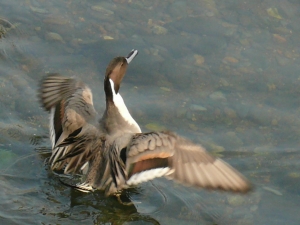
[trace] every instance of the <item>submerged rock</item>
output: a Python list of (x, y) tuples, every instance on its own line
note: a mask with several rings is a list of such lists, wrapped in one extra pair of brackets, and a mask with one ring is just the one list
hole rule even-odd
[(195, 104), (191, 104), (190, 109), (192, 111), (198, 112), (197, 111), (199, 112), (202, 111), (207, 111), (207, 108), (204, 107), (200, 105)]
[(46, 40), (51, 41), (56, 41), (64, 43), (64, 41), (62, 37), (60, 37), (62, 36), (58, 34), (53, 32), (50, 32), (46, 33)]
[(213, 93), (209, 95), (210, 98), (215, 101), (227, 101), (227, 100), (223, 93), (218, 91), (217, 92), (213, 92)]
[(114, 14), (114, 12), (110, 10), (106, 9), (103, 7), (99, 5), (95, 5), (91, 7), (91, 9), (101, 13), (104, 15), (109, 16)]
[(159, 35), (163, 35), (167, 34), (168, 30), (165, 28), (161, 26), (157, 25), (152, 25), (154, 26), (150, 26), (152, 27), (150, 28), (153, 33)]
[(239, 195), (231, 195), (233, 196), (229, 196), (228, 195), (227, 200), (230, 205), (235, 207), (243, 205), (245, 202), (245, 198)]

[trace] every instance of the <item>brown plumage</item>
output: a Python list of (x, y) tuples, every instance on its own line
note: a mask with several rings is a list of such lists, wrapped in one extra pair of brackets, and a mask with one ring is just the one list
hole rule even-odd
[(104, 190), (107, 195), (115, 194), (125, 188), (162, 176), (179, 182), (185, 185), (216, 190), (221, 190), (244, 193), (251, 189), (251, 185), (239, 172), (223, 161), (210, 155), (203, 147), (192, 142), (171, 132), (156, 132), (142, 133), (138, 125), (131, 116), (119, 92), (121, 82), (125, 74), (128, 63), (137, 55), (137, 51), (133, 49), (127, 57), (118, 57), (112, 60), (106, 70), (104, 85), (106, 97), (106, 109), (102, 117), (94, 110), (92, 93), (88, 86), (76, 79), (64, 77), (58, 74), (50, 74), (42, 81), (39, 93), (39, 97), (43, 107), (50, 112), (50, 137), (52, 144), (52, 154), (50, 158), (51, 169), (57, 171), (63, 170), (65, 174), (84, 174), (84, 180), (75, 186), (78, 190), (85, 191)]

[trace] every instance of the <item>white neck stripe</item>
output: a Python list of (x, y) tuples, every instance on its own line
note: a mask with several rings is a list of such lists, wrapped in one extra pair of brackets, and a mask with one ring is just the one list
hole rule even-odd
[(127, 108), (122, 97), (119, 93), (117, 95), (115, 92), (114, 86), (114, 82), (110, 79), (109, 79), (113, 95), (113, 101), (119, 112), (124, 119), (126, 121), (130, 124), (136, 126), (140, 133), (141, 131), (141, 130), (139, 126), (136, 122), (132, 117)]

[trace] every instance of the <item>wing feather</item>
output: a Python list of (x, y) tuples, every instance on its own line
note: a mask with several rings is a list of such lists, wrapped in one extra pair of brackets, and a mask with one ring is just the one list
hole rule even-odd
[[(248, 180), (236, 170), (228, 164), (222, 160), (214, 157), (210, 154), (201, 146), (194, 143), (171, 132), (149, 132), (135, 135), (127, 148), (126, 168), (130, 182), (136, 184), (143, 182), (144, 178), (139, 175), (146, 172), (151, 173), (151, 170), (162, 168), (168, 168), (171, 170), (167, 173), (157, 173), (151, 177), (155, 178), (159, 174), (166, 177), (186, 185), (191, 186), (209, 189), (216, 189), (237, 192), (246, 192), (250, 190), (251, 186)], [(161, 163), (161, 159), (167, 159), (166, 163)], [(134, 182), (131, 180), (130, 177), (134, 177)]]
[(78, 172), (83, 165), (89, 161), (92, 149), (87, 142), (89, 142), (98, 135), (99, 131), (95, 124), (97, 114), (93, 106), (92, 93), (89, 87), (82, 82), (75, 79), (65, 77), (58, 74), (48, 74), (42, 81), (39, 92), (39, 98), (43, 107), (50, 112), (50, 134), (53, 150), (50, 158), (51, 168), (54, 170), (59, 170), (64, 169), (64, 173), (73, 173)]

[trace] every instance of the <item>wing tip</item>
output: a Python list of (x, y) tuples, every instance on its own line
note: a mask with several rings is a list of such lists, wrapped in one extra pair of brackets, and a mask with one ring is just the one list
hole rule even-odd
[(38, 87), (39, 87), (37, 91), (37, 95), (36, 96), (40, 105), (45, 111), (50, 112), (51, 108), (55, 106), (55, 104), (48, 104), (45, 102), (46, 98), (42, 96), (44, 91), (43, 91), (45, 87), (45, 83), (47, 83), (47, 80), (52, 79), (55, 77), (60, 78), (67, 78), (57, 73), (47, 73), (39, 82)]

